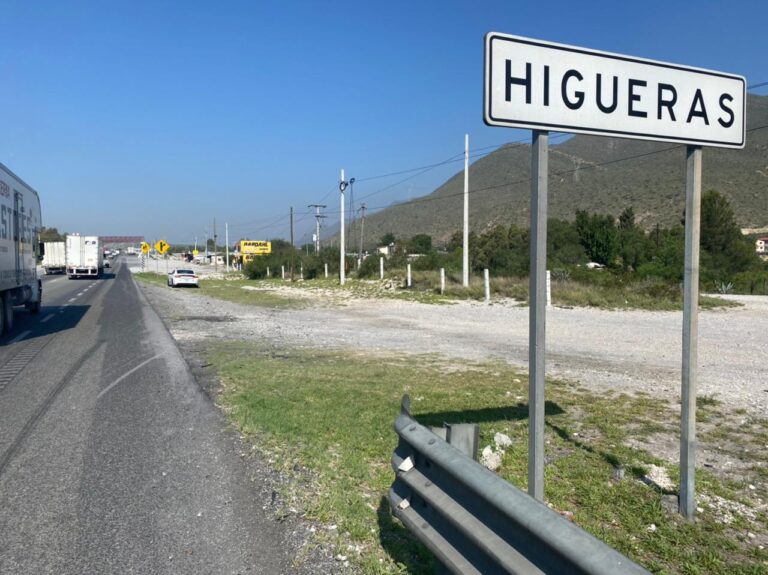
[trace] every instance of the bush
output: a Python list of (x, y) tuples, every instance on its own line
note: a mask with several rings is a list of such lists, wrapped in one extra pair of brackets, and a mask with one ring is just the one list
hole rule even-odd
[(363, 279), (378, 278), (380, 273), (380, 256), (373, 255), (369, 255), (362, 260), (360, 268), (356, 272), (358, 278)]

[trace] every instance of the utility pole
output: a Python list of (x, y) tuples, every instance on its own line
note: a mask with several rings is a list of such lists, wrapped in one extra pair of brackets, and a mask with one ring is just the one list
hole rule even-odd
[(463, 274), (462, 279), (464, 287), (468, 287), (469, 283), (469, 211), (468, 188), (469, 150), (469, 135), (465, 134), (464, 169), (464, 190), (463, 223)]
[(344, 179), (344, 169), (341, 170), (339, 186), (340, 192), (340, 206), (341, 210), (340, 217), (340, 285), (345, 285), (345, 229), (344, 192), (348, 184)]
[(217, 254), (216, 256), (217, 248), (217, 240), (216, 223), (216, 219), (214, 216), (213, 223), (213, 237), (214, 241), (213, 250), (213, 256), (215, 267), (215, 271), (218, 272)]
[(353, 231), (355, 220), (355, 215), (353, 195), (353, 185), (355, 181), (355, 178), (350, 178), (349, 183), (348, 181), (350, 191), (349, 206), (349, 236), (351, 241), (353, 237)]
[(294, 238), (294, 229), (293, 206), (290, 209), (290, 232), (291, 254), (290, 279), (292, 283), (294, 280), (294, 259), (295, 255)]
[(229, 272), (229, 248), (228, 227), (228, 223), (225, 222), (225, 238), (226, 260), (226, 271)]
[(362, 258), (363, 250), (364, 226), (365, 217), (366, 203), (362, 203), (360, 208), (361, 214), (361, 223), (360, 240), (360, 244), (359, 257)]
[(316, 222), (315, 247), (315, 253), (319, 255), (320, 247), (320, 225), (321, 219), (327, 217), (320, 213), (320, 210), (327, 207), (326, 205), (312, 204), (307, 206), (316, 209), (316, 215), (315, 213)]

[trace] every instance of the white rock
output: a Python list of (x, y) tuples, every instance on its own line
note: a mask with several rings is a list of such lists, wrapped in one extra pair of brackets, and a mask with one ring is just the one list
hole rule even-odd
[(493, 450), (490, 446), (486, 446), (483, 450), (481, 456), (480, 463), (488, 469), (492, 471), (496, 471), (500, 467), (502, 462), (501, 453), (493, 451)]
[(494, 436), (494, 442), (496, 445), (497, 449), (504, 450), (512, 446), (513, 443), (510, 437), (506, 434), (497, 432)]
[(663, 490), (673, 491), (676, 487), (675, 484), (669, 476), (667, 470), (663, 467), (657, 466), (653, 464), (649, 464), (649, 470), (644, 477), (645, 482), (654, 484)]
[(650, 524), (647, 528), (646, 530), (649, 532), (653, 533), (654, 532), (658, 529), (657, 528), (655, 524)]

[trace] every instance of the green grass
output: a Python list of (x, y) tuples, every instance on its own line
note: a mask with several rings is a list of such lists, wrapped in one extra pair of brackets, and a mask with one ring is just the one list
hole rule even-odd
[(163, 286), (170, 290), (179, 289), (237, 303), (266, 307), (291, 308), (297, 308), (305, 305), (302, 299), (289, 297), (264, 289), (243, 289), (256, 287), (253, 281), (238, 279), (221, 280), (217, 279), (199, 279), (199, 289), (187, 288), (171, 288), (167, 286), (167, 279), (165, 275), (149, 272), (133, 274), (137, 280), (154, 285)]
[[(344, 286), (340, 286), (338, 280), (321, 278), (291, 282), (277, 278), (254, 280), (200, 280), (200, 292), (206, 295), (243, 304), (282, 307), (300, 307), (306, 305), (340, 303), (345, 297), (398, 299), (433, 304), (449, 304), (459, 300), (483, 301), (485, 297), (484, 282), (481, 277), (471, 276), (469, 287), (463, 287), (459, 276), (447, 274), (445, 294), (440, 295), (439, 272), (413, 271), (411, 288), (406, 287), (405, 275), (387, 275), (384, 280), (367, 280), (348, 277)], [(654, 284), (634, 283), (619, 286), (613, 283), (595, 284), (567, 281), (552, 283), (552, 296), (554, 305), (563, 306), (594, 307), (604, 309), (631, 309), (673, 311), (683, 309), (679, 287)], [(526, 305), (528, 297), (528, 278), (490, 278), (491, 302), (504, 298), (512, 299)], [(269, 291), (277, 286), (299, 290), (323, 290), (323, 298), (314, 302), (298, 296), (294, 298)], [(741, 306), (741, 304), (714, 297), (700, 296), (700, 309)], [(146, 272), (134, 274), (137, 279), (157, 285), (166, 285), (166, 275)], [(257, 288), (250, 291), (244, 287)]]
[[(219, 401), (239, 429), (281, 470), (302, 477), (286, 495), (310, 518), (339, 526), (338, 549), (350, 556), (347, 545), (359, 545), (360, 555), (350, 557), (368, 573), (432, 573), (432, 557), (401, 524), (391, 518), (384, 497), (395, 476), (389, 464), (397, 440), (392, 428), (403, 393), (410, 394), (414, 415), (422, 424), (439, 426), (446, 422), (479, 422), (482, 446), (490, 443), (496, 431), (507, 433), (514, 443), (504, 456), (500, 475), (521, 489), (526, 489), (527, 436), (527, 382), (524, 376), (502, 363), (456, 363), (449, 365), (433, 357), (407, 358), (358, 354), (269, 349), (261, 342), (212, 346), (207, 356), (220, 375), (224, 389)], [(573, 512), (576, 523), (654, 572), (676, 574), (766, 573), (768, 554), (746, 539), (746, 530), (765, 538), (768, 527), (764, 513), (756, 522), (746, 521), (730, 526), (721, 524), (711, 512), (702, 513), (693, 525), (661, 509), (661, 494), (638, 480), (648, 463), (665, 464), (644, 451), (626, 446), (630, 437), (644, 438), (657, 433), (675, 433), (678, 425), (674, 409), (664, 401), (644, 396), (588, 392), (575, 385), (553, 381), (547, 383), (546, 499), (556, 510)], [(707, 472), (698, 472), (699, 490), (736, 497), (738, 484), (730, 484)], [(757, 426), (742, 435), (753, 441), (765, 441), (764, 429)], [(611, 480), (618, 464), (627, 469), (623, 481)], [(666, 465), (675, 479), (675, 466)], [(702, 403), (713, 409), (711, 400)]]

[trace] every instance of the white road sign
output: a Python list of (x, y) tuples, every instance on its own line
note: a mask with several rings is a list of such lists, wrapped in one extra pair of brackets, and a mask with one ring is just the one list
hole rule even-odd
[(488, 33), (485, 39), (484, 118), (488, 125), (676, 142), (692, 145), (743, 148), (745, 144), (746, 79), (741, 76), (496, 33)]

